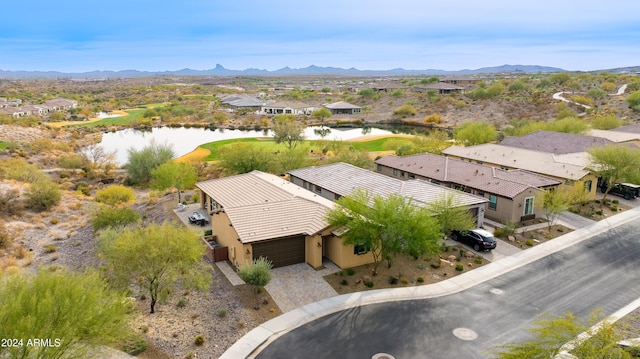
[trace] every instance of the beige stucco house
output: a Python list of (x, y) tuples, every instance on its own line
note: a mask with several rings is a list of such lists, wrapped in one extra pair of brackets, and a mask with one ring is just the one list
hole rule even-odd
[(325, 219), (326, 211), (336, 205), (333, 202), (306, 190), (280, 177), (258, 171), (254, 171), (249, 173), (201, 182), (195, 184), (201, 193), (201, 207), (211, 214), (212, 233), (218, 246), (228, 247), (228, 259), (234, 267), (239, 268), (262, 256), (272, 260), (274, 268), (299, 263), (306, 263), (315, 269), (322, 266), (323, 256), (342, 268), (347, 268), (372, 263), (373, 257), (370, 252), (360, 252), (352, 245), (343, 245), (343, 240), (335, 230), (329, 226)]
[(518, 222), (539, 217), (545, 215), (537, 202), (545, 189), (554, 188), (560, 185), (561, 181), (527, 171), (518, 169), (507, 170), (499, 168), (427, 153), (401, 157), (391, 155), (376, 160), (376, 171), (385, 175), (403, 180), (419, 179), (442, 185), (469, 193), (488, 199), (484, 209), (485, 218), (504, 223), (509, 222)]
[(417, 179), (405, 181), (351, 165), (339, 162), (327, 165), (308, 167), (289, 171), (290, 181), (319, 196), (331, 200), (336, 200), (351, 193), (357, 189), (362, 189), (373, 195), (387, 196), (393, 194), (410, 197), (415, 205), (422, 206), (427, 206), (431, 203), (447, 196), (453, 196), (458, 205), (467, 208), (476, 219), (477, 226), (481, 226), (484, 218), (484, 209), (487, 199), (478, 196)]
[(561, 187), (574, 188), (578, 183), (584, 187), (586, 199), (596, 199), (597, 177), (589, 172), (588, 168), (590, 161), (588, 153), (584, 152), (557, 154), (494, 144), (484, 144), (480, 145), (464, 147), (460, 146), (451, 146), (441, 152), (448, 157), (504, 169), (521, 169), (562, 181)]

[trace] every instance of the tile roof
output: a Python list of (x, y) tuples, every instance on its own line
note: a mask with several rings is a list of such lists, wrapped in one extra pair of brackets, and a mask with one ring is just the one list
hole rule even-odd
[[(599, 130), (593, 129), (589, 131), (589, 135), (605, 138), (616, 143), (620, 143), (640, 140), (640, 132), (631, 132), (616, 131), (619, 129), (611, 130)], [(638, 129), (640, 130), (640, 126)]]
[(612, 131), (618, 132), (622, 132), (631, 133), (640, 134), (640, 123), (636, 123), (629, 125), (620, 127), (615, 129), (610, 130)]
[(301, 102), (293, 101), (276, 101), (278, 102), (271, 103), (267, 105), (265, 105), (265, 107), (274, 108), (284, 108), (301, 109), (313, 107), (311, 106)]
[(456, 85), (443, 82), (438, 82), (440, 83), (427, 84), (423, 85), (415, 86), (415, 88), (423, 89), (446, 90), (465, 90), (465, 88)]
[(512, 198), (530, 188), (536, 188), (557, 185), (562, 182), (551, 178), (520, 169), (512, 170), (507, 170), (480, 164), (467, 162), (438, 155), (427, 153), (401, 157), (392, 156), (386, 156), (377, 160), (375, 163), (379, 164), (443, 182), (448, 182), (470, 187), (479, 190), (496, 194), (508, 198)]
[(517, 137), (509, 135), (499, 143), (501, 145), (531, 150), (558, 154), (562, 154), (579, 152), (583, 152), (593, 147), (605, 146), (612, 143), (612, 142), (604, 138), (598, 137), (541, 130)]
[(344, 196), (358, 189), (364, 189), (374, 195), (387, 196), (391, 194), (397, 194), (410, 197), (421, 205), (425, 205), (450, 194), (455, 194), (461, 206), (481, 204), (488, 201), (484, 198), (420, 180), (412, 180), (404, 181), (348, 164), (340, 162), (323, 166), (315, 166), (289, 171), (289, 174), (319, 186), (331, 192)]
[(518, 168), (544, 175), (572, 180), (578, 180), (589, 173), (586, 169), (588, 161), (588, 153), (582, 152), (577, 154), (557, 155), (550, 153), (494, 144), (483, 144), (481, 145), (465, 147), (459, 146), (452, 146), (444, 150), (443, 154), (494, 164), (508, 168)]
[(258, 171), (254, 171), (249, 173), (197, 183), (196, 186), (222, 205), (240, 239), (244, 243), (249, 243), (288, 236), (314, 234), (324, 229), (328, 226), (324, 216), (327, 209), (332, 208), (335, 204), (331, 201), (304, 189), (286, 180), (276, 176)]

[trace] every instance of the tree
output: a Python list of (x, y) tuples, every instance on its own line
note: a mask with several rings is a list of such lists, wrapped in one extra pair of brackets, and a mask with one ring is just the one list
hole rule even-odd
[(29, 188), (25, 192), (26, 200), (26, 206), (34, 210), (39, 211), (47, 210), (59, 203), (62, 197), (60, 190), (57, 184), (47, 178), (44, 178), (30, 184)]
[(340, 148), (335, 156), (327, 158), (328, 163), (344, 162), (353, 165), (357, 167), (369, 169), (373, 168), (374, 161), (366, 150), (357, 150), (350, 146), (345, 146)]
[(174, 188), (178, 191), (178, 202), (182, 203), (181, 194), (182, 191), (193, 188), (198, 179), (197, 171), (190, 163), (170, 161), (161, 165), (152, 171), (151, 176), (151, 187), (155, 189), (163, 190)]
[(278, 173), (283, 174), (290, 170), (306, 167), (312, 165), (312, 159), (309, 155), (310, 151), (309, 148), (303, 147), (282, 151), (278, 154), (276, 160)]
[(607, 184), (601, 204), (602, 205), (614, 183), (627, 182), (638, 183), (640, 180), (640, 150), (626, 146), (620, 145), (609, 145), (602, 147), (594, 147), (588, 150), (591, 164), (589, 170)]
[(560, 316), (544, 315), (541, 320), (534, 323), (534, 327), (529, 330), (533, 337), (526, 341), (518, 343), (511, 343), (495, 348), (499, 359), (531, 359), (554, 358), (559, 354), (564, 352), (572, 354), (577, 358), (586, 359), (617, 358), (631, 358), (630, 354), (621, 348), (617, 343), (621, 338), (615, 329), (615, 324), (606, 320), (602, 321), (601, 313), (595, 310), (587, 320), (582, 320), (569, 313)]
[(373, 275), (377, 275), (378, 265), (386, 258), (389, 268), (392, 263), (392, 257), (397, 254), (407, 254), (416, 257), (428, 253), (437, 253), (442, 235), (438, 222), (426, 208), (415, 206), (410, 199), (396, 194), (392, 194), (386, 197), (369, 195), (367, 191), (357, 190), (351, 194), (343, 197), (336, 201), (338, 205), (327, 212), (327, 221), (332, 226), (345, 229), (344, 244), (363, 246), (372, 252), (374, 262)]
[(542, 196), (542, 207), (545, 217), (548, 222), (549, 231), (556, 222), (559, 215), (563, 212), (568, 210), (570, 205), (574, 200), (572, 194), (566, 190), (560, 189), (545, 189)]
[(257, 258), (259, 259), (254, 259), (253, 263), (241, 267), (238, 273), (239, 277), (249, 285), (253, 286), (255, 295), (257, 300), (259, 288), (266, 286), (270, 282), (271, 278), (271, 273), (270, 271), (273, 265), (271, 261), (264, 257)]
[(438, 221), (441, 229), (443, 233), (449, 235), (453, 230), (464, 231), (472, 229), (476, 227), (476, 221), (470, 211), (465, 206), (461, 206), (459, 201), (455, 194), (451, 193), (443, 196), (430, 203), (427, 208)]
[(151, 143), (140, 150), (136, 150), (132, 148), (128, 148), (128, 162), (125, 166), (131, 183), (136, 184), (147, 184), (151, 178), (151, 172), (160, 165), (169, 161), (175, 157), (175, 155), (169, 144), (158, 144), (152, 141)]
[[(95, 350), (92, 346), (117, 344), (130, 335), (127, 313), (131, 308), (127, 306), (123, 293), (111, 291), (95, 272), (77, 273), (41, 269), (34, 275), (18, 274), (6, 275), (0, 278), (0, 326), (3, 338), (13, 338), (24, 341), (19, 346), (0, 346), (0, 357), (27, 358), (85, 358), (90, 357), (88, 350)], [(51, 341), (50, 345), (29, 345), (28, 341), (34, 338), (47, 339)]]
[(279, 115), (275, 117), (273, 125), (271, 129), (273, 132), (276, 143), (284, 143), (288, 149), (295, 148), (296, 146), (304, 141), (304, 133), (305, 125), (299, 122), (294, 115), (287, 114), (285, 115)]
[(323, 107), (323, 108), (315, 110), (312, 112), (312, 116), (318, 120), (320, 121), (321, 125), (323, 125), (325, 119), (326, 119), (332, 116), (332, 114), (330, 110), (326, 108)]
[(459, 142), (462, 142), (466, 146), (471, 146), (490, 142), (495, 140), (498, 135), (497, 131), (493, 125), (485, 122), (466, 122), (458, 128), (454, 130), (454, 139)]
[(223, 147), (217, 152), (220, 159), (220, 165), (224, 168), (227, 173), (236, 174), (248, 173), (254, 170), (258, 170), (268, 172), (273, 168), (273, 154), (262, 147), (251, 143), (243, 142), (236, 142)]
[(196, 233), (166, 222), (162, 224), (151, 224), (146, 227), (128, 228), (121, 231), (109, 230), (102, 232), (100, 239), (100, 255), (106, 262), (110, 281), (119, 288), (125, 289), (132, 285), (150, 297), (150, 313), (154, 313), (156, 303), (167, 298), (173, 291), (174, 284), (179, 280), (185, 288), (203, 289), (208, 287), (210, 277), (206, 266), (202, 260), (204, 253), (204, 248)]
[(116, 167), (116, 150), (108, 151), (104, 149), (104, 147), (98, 144), (93, 144), (86, 147), (82, 152), (84, 158), (88, 164), (90, 169), (94, 171), (99, 170), (103, 172), (104, 176), (108, 176), (109, 172)]

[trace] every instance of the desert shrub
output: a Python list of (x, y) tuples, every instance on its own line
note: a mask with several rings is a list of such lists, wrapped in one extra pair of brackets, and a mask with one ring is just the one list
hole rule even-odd
[(525, 245), (529, 246), (530, 247), (534, 246), (534, 241), (532, 239), (528, 239), (525, 241)]
[(8, 247), (11, 242), (11, 238), (4, 222), (4, 221), (0, 220), (0, 249), (3, 249)]
[(129, 224), (136, 222), (141, 218), (138, 212), (131, 208), (121, 208), (103, 207), (95, 213), (92, 222), (95, 231), (107, 228), (112, 228), (123, 227)]
[(195, 203), (199, 201), (199, 195), (197, 192), (193, 194), (192, 198), (192, 202)]
[(482, 264), (482, 257), (476, 257), (474, 261), (477, 264)]
[(203, 233), (204, 236), (208, 236), (212, 235), (212, 230), (210, 229), (206, 230)]
[(59, 223), (59, 219), (55, 217), (52, 217), (49, 222), (51, 223), (49, 224), (55, 225)]
[(90, 196), (91, 193), (90, 190), (88, 183), (84, 181), (80, 181), (74, 186), (75, 190), (81, 193), (86, 196)]
[(21, 159), (15, 158), (8, 158), (0, 160), (0, 179), (11, 179), (16, 181), (29, 183), (38, 181), (47, 177), (37, 166), (30, 164)]
[(195, 337), (194, 344), (197, 346), (203, 346), (205, 342), (205, 340), (203, 336), (201, 335), (199, 335)]
[(611, 203), (617, 205), (619, 204), (619, 200), (617, 199), (613, 199)]
[(402, 285), (403, 284), (406, 285), (409, 283), (408, 279), (404, 278), (401, 280)]
[(603, 211), (602, 210), (598, 210), (594, 212), (596, 213), (595, 214), (600, 216), (603, 215)]
[(558, 227), (560, 228), (557, 228), (557, 232), (561, 232), (560, 233), (564, 232), (564, 229), (562, 227)]
[(413, 106), (409, 104), (406, 104), (399, 107), (394, 110), (394, 115), (402, 117), (406, 117), (415, 115), (417, 111)]
[(421, 269), (421, 270), (425, 268), (425, 264), (426, 263), (423, 262), (419, 263), (417, 267), (419, 268), (417, 269)]
[(517, 227), (517, 223), (512, 221), (507, 221), (504, 225), (502, 229), (501, 229), (504, 236), (506, 236), (513, 235), (515, 232)]
[(177, 303), (176, 305), (178, 308), (182, 308), (186, 307), (187, 302), (185, 298), (181, 298)]
[(220, 309), (217, 311), (217, 315), (221, 318), (222, 318), (226, 317), (228, 313), (227, 309), (226, 309), (222, 308), (224, 309)]
[(440, 114), (436, 113), (435, 113), (423, 118), (425, 119), (421, 121), (424, 123), (433, 125), (437, 125), (441, 123), (442, 123), (442, 117)]
[(424, 278), (422, 277), (417, 277), (417, 282), (422, 283), (424, 282)]
[(364, 284), (366, 287), (371, 288), (375, 285), (374, 284), (373, 281), (365, 281)]
[(6, 189), (0, 190), (0, 213), (4, 213), (10, 215), (21, 214), (23, 207), (22, 203), (20, 199), (20, 194), (18, 189), (15, 188), (11, 189)]
[(493, 233), (495, 237), (503, 237), (504, 235), (504, 233), (502, 229), (500, 228), (496, 228)]
[(457, 271), (463, 271), (464, 269), (464, 265), (459, 263), (460, 264), (456, 264), (455, 269)]
[(44, 178), (30, 184), (29, 188), (25, 191), (26, 203), (27, 207), (37, 211), (42, 211), (47, 210), (59, 203), (62, 197), (60, 190), (57, 185), (47, 178)]
[(346, 274), (350, 276), (356, 275), (355, 274), (355, 270), (352, 268), (347, 268), (346, 270)]
[(131, 188), (120, 185), (113, 185), (101, 190), (97, 191), (95, 198), (97, 202), (99, 202), (114, 206), (115, 205), (131, 202), (131, 201), (135, 200), (135, 192)]
[(389, 279), (389, 284), (394, 285), (396, 285), (397, 284), (399, 279), (397, 278), (399, 277), (391, 276)]
[(44, 248), (44, 253), (53, 253), (57, 251), (57, 247), (54, 245), (49, 245)]
[(344, 286), (347, 285), (348, 285), (348, 283), (347, 279), (342, 279), (340, 282), (340, 284)]
[(610, 207), (611, 211), (617, 212), (618, 210), (618, 206), (614, 205), (613, 205)]
[(436, 269), (440, 268), (440, 264), (438, 263), (431, 263), (430, 266), (434, 269)]
[(69, 155), (60, 157), (57, 161), (58, 165), (63, 168), (68, 169), (79, 169), (83, 167), (84, 163), (84, 161), (82, 157), (74, 154), (75, 155)]

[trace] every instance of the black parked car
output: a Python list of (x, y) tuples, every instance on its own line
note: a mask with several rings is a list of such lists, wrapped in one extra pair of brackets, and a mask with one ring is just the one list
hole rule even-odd
[[(609, 192), (610, 194), (615, 195), (622, 197), (627, 200), (637, 198), (640, 194), (640, 186), (638, 185), (627, 183), (615, 183), (611, 188)], [(601, 187), (601, 192), (605, 192), (607, 188), (606, 184)]]
[(496, 242), (495, 238), (493, 234), (483, 229), (475, 229), (467, 231), (453, 231), (451, 236), (453, 240), (462, 242), (471, 246), (474, 250), (479, 251), (483, 250), (483, 251), (495, 249), (496, 247)]

